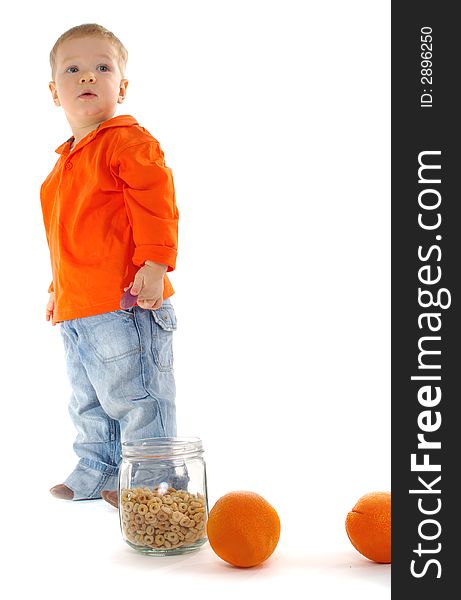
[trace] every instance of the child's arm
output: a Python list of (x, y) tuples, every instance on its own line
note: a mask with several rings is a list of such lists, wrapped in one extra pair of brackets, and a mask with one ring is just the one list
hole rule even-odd
[(134, 264), (141, 267), (137, 273), (131, 290), (132, 295), (139, 295), (137, 304), (144, 308), (159, 308), (163, 298), (163, 277), (166, 271), (172, 271), (175, 267), (177, 251), (178, 211), (176, 206), (174, 185), (171, 171), (165, 164), (163, 152), (155, 139), (154, 140), (140, 143), (122, 150), (115, 160), (115, 170), (122, 183), (125, 204), (133, 235), (135, 250), (132, 259)]

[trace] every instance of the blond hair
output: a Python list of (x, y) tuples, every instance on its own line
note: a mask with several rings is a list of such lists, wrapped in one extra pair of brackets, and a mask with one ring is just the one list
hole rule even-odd
[(49, 56), (52, 73), (52, 79), (54, 80), (56, 64), (56, 55), (59, 47), (65, 40), (73, 38), (91, 36), (98, 37), (109, 40), (116, 48), (119, 57), (118, 62), (122, 78), (125, 78), (125, 70), (128, 57), (128, 52), (120, 40), (113, 33), (102, 26), (94, 23), (88, 23), (73, 27), (62, 34), (55, 43), (51, 51)]

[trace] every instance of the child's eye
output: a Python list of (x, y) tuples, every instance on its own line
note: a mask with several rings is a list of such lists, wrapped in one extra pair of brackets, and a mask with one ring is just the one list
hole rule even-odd
[(106, 72), (106, 70), (109, 71), (109, 69), (107, 65), (99, 65), (99, 67), (97, 68), (104, 69), (103, 73), (104, 72)]
[[(73, 73), (77, 71), (78, 70), (77, 67), (68, 67), (66, 70), (66, 72), (71, 72)], [(73, 70), (74, 69), (76, 70)]]

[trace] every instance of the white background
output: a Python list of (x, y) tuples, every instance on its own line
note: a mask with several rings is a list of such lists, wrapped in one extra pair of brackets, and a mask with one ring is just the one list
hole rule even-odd
[[(98, 1), (70, 3), (47, 1), (15, 3), (1, 9), (2, 97), (2, 192), (1, 247), (3, 284), (2, 355), (2, 541), (8, 555), (2, 586), (12, 577), (12, 598), (33, 594), (53, 599), (112, 598), (171, 596), (212, 598), (281, 596), (293, 582), (305, 598), (390, 598), (390, 567), (371, 563), (353, 549), (344, 530), (345, 515), (365, 492), (390, 489), (390, 2), (381, 0), (279, 1), (240, 0)], [(128, 95), (116, 114), (131, 114), (159, 140), (174, 175), (180, 218), (180, 248), (176, 271), (171, 276), (179, 328), (175, 334), (178, 434), (201, 436), (206, 450), (210, 508), (223, 493), (244, 488), (261, 494), (278, 510), (282, 525), (281, 541), (272, 557), (258, 569), (238, 570), (219, 560), (208, 545), (194, 555), (163, 559), (140, 556), (122, 542), (115, 510), (101, 501), (73, 503), (55, 500), (47, 491), (73, 468), (73, 429), (66, 410), (70, 392), (59, 331), (44, 320), (51, 274), (39, 200), (39, 187), (59, 156), (53, 150), (71, 135), (65, 114), (51, 102), (48, 55), (57, 37), (72, 26), (94, 21), (113, 31), (128, 49)]]

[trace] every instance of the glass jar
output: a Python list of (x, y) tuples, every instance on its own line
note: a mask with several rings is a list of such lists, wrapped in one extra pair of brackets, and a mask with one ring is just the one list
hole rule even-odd
[(127, 544), (141, 553), (161, 556), (187, 553), (196, 550), (206, 542), (206, 526), (208, 510), (205, 463), (203, 457), (202, 441), (198, 438), (168, 438), (164, 437), (143, 439), (122, 444), (122, 460), (119, 473), (119, 513), (122, 535)]

